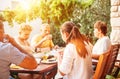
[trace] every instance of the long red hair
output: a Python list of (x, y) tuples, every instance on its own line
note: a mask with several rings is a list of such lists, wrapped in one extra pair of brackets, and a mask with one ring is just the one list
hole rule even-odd
[(88, 53), (85, 47), (85, 42), (84, 44), (85, 40), (87, 43), (87, 41), (83, 35), (81, 34), (79, 30), (73, 22), (68, 21), (64, 23), (63, 24), (61, 27), (61, 31), (64, 32), (66, 32), (70, 35), (68, 35), (66, 43), (73, 43), (76, 47), (77, 52), (81, 58), (82, 57), (85, 58)]

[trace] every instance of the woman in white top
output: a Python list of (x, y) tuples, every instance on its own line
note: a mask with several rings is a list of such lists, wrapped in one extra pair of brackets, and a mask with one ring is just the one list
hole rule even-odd
[(107, 30), (107, 24), (101, 21), (97, 21), (94, 25), (94, 36), (98, 38), (98, 39), (94, 46), (93, 45), (92, 56), (93, 59), (98, 60), (99, 56), (104, 53), (110, 50), (111, 46), (111, 42), (108, 36), (106, 36)]
[[(79, 31), (79, 30), (73, 22), (68, 21), (64, 23), (61, 27), (61, 33), (63, 41), (65, 41), (67, 44), (66, 48), (64, 49), (62, 61), (60, 62), (59, 60), (58, 65), (58, 72), (62, 77), (63, 75), (63, 79), (91, 79), (92, 75), (92, 61), (90, 51), (89, 53), (86, 47), (87, 45), (87, 41), (84, 40), (86, 39), (84, 39), (82, 34)], [(57, 77), (56, 75), (56, 79), (58, 79)]]

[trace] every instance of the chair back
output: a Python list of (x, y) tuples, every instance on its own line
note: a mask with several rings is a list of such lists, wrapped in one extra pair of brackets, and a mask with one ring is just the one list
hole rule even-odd
[(106, 65), (107, 61), (110, 51), (109, 51), (105, 53), (101, 55), (100, 55), (96, 69), (94, 74), (93, 79), (104, 79), (103, 76), (105, 74), (105, 70), (104, 72)]
[[(107, 60), (106, 67), (105, 69), (107, 70), (105, 70), (106, 74), (111, 74), (115, 64), (115, 60), (116, 61), (119, 50), (119, 45), (117, 43), (116, 45), (112, 45), (112, 49), (110, 54)], [(104, 76), (105, 76), (105, 75), (104, 74)]]

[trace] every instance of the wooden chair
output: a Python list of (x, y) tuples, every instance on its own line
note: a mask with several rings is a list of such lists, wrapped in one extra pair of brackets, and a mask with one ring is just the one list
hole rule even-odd
[(108, 58), (111, 51), (110, 51), (105, 53), (101, 55), (100, 55), (97, 65), (93, 78), (94, 79), (104, 79), (104, 76), (103, 75), (107, 74), (105, 73), (105, 69), (107, 61)]
[(116, 60), (115, 66), (113, 66), (117, 68), (113, 76), (116, 78), (117, 77), (120, 70), (120, 60)]
[(111, 75), (113, 68), (114, 70), (116, 60), (117, 58), (118, 53), (119, 49), (118, 45), (112, 45), (111, 51), (109, 56), (107, 60), (106, 66), (104, 71), (104, 75), (103, 75), (105, 79), (106, 74), (107, 75)]
[(112, 45), (111, 50), (108, 52), (100, 56), (98, 62), (97, 67), (95, 71), (94, 78), (92, 79), (105, 79), (105, 77), (107, 74), (111, 74), (113, 69), (115, 65), (116, 60), (118, 53), (119, 49), (119, 45), (117, 43), (116, 45)]
[[(113, 68), (114, 68), (117, 57), (119, 49), (118, 44), (114, 45), (112, 45), (112, 49), (110, 54), (107, 60), (106, 66), (105, 70), (106, 69), (105, 71), (107, 75), (108, 73), (110, 75), (112, 72)], [(104, 74), (104, 76), (105, 76), (105, 75)]]
[[(115, 66), (117, 68), (113, 76), (116, 77), (117, 77), (118, 74), (120, 70), (120, 58), (118, 61), (117, 57), (114, 64), (114, 68)], [(116, 49), (117, 54), (119, 54), (120, 48), (120, 44), (117, 44), (113, 46), (117, 48)]]

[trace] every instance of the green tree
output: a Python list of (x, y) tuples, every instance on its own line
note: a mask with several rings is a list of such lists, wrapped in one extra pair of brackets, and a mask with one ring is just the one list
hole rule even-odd
[[(30, 5), (30, 9), (28, 10), (23, 9), (23, 7), (22, 6), (18, 6), (15, 10), (10, 11), (10, 10), (5, 12), (7, 12), (6, 14), (4, 11), (4, 16), (5, 20), (12, 24), (13, 20), (19, 23), (27, 22), (26, 21), (26, 19), (31, 20), (36, 18), (39, 17), (44, 21), (42, 22), (46, 22), (50, 24), (51, 24), (52, 28), (53, 39), (55, 44), (62, 44), (63, 42), (61, 41), (61, 37), (59, 31), (59, 26), (64, 22), (68, 20), (70, 20), (74, 17), (73, 14), (75, 9), (76, 11), (76, 7), (80, 6), (79, 7), (78, 11), (80, 9), (85, 9), (90, 6), (93, 2), (95, 0), (37, 0), (31, 4)], [(5, 15), (8, 14), (10, 15)]]
[(73, 17), (74, 16), (72, 19), (72, 22), (73, 20), (76, 24), (80, 24), (81, 25), (80, 30), (83, 34), (87, 35), (88, 38), (94, 43), (96, 39), (94, 38), (93, 33), (93, 26), (96, 21), (99, 20), (106, 22), (108, 25), (108, 35), (109, 35), (111, 30), (110, 23), (110, 6), (111, 8), (110, 4), (110, 0), (95, 0), (93, 4), (91, 4), (93, 5), (85, 9), (80, 9), (80, 8), (78, 5), (74, 11)]
[(4, 21), (3, 13), (1, 11), (0, 13), (0, 20), (3, 20)]
[(39, 15), (42, 19), (43, 20), (45, 21), (43, 22), (47, 22), (51, 24), (52, 26), (51, 31), (53, 35), (54, 38), (53, 39), (54, 43), (57, 44), (62, 45), (64, 44), (61, 38), (59, 30), (59, 26), (64, 22), (68, 20), (71, 20), (73, 17), (73, 13), (75, 9), (76, 11), (76, 7), (79, 6), (79, 9), (84, 9), (88, 7), (92, 4), (94, 0), (85, 0), (87, 1), (83, 0), (68, 0), (70, 1), (66, 0), (47, 0), (49, 1), (45, 0), (43, 0), (39, 3), (42, 5), (39, 5), (41, 11), (38, 12), (40, 12), (39, 14), (41, 15)]
[(62, 23), (67, 20), (70, 20), (73, 16), (73, 11), (75, 10), (76, 6), (80, 6), (82, 10), (83, 9), (86, 8), (92, 4), (94, 0), (36, 0), (34, 3), (30, 4), (30, 8), (29, 10), (25, 10), (23, 7), (23, 5), (19, 5), (15, 10), (10, 10), (8, 9), (4, 11), (4, 17), (6, 21), (11, 22), (13, 21), (11, 20), (14, 20), (19, 23), (25, 22), (25, 19), (28, 18), (30, 20), (35, 19), (37, 17), (43, 18), (42, 19), (44, 22), (53, 23), (57, 25), (61, 24)]
[(13, 10), (7, 9), (5, 10), (1, 13), (3, 18), (3, 20), (8, 21), (9, 24), (12, 25), (13, 25), (13, 20), (15, 16), (15, 14)]

